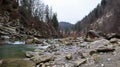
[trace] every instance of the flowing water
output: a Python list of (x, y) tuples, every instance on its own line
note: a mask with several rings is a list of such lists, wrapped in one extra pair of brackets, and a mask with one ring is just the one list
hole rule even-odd
[(0, 45), (0, 58), (25, 58), (25, 51), (30, 51), (36, 49), (34, 47), (36, 46), (31, 45), (27, 45), (23, 43), (25, 42), (20, 41), (16, 41), (12, 42), (8, 41), (3, 42), (3, 40)]

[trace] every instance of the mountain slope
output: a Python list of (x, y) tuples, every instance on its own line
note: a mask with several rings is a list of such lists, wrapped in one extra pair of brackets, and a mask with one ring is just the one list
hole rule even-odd
[(102, 0), (101, 4), (98, 5), (89, 15), (85, 17), (75, 25), (75, 26), (77, 30), (78, 31), (82, 34), (83, 34), (92, 29), (93, 30), (100, 31), (104, 33), (120, 33), (120, 18), (119, 20), (120, 16), (120, 0), (114, 0), (116, 1), (112, 0)]
[(68, 22), (60, 22), (59, 24), (60, 30), (72, 30), (73, 26), (74, 25)]

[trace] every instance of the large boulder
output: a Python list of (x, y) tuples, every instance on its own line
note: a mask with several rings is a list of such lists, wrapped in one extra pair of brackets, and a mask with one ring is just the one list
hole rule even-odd
[(99, 33), (93, 30), (89, 30), (86, 35), (85, 37), (85, 41), (93, 41), (95, 38), (99, 38), (100, 37)]
[(93, 49), (106, 46), (111, 46), (111, 44), (108, 40), (104, 39), (99, 39), (101, 40), (97, 40), (95, 41), (90, 43), (90, 48)]

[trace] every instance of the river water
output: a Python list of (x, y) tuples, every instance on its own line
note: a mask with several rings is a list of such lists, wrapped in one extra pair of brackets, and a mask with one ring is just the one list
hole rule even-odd
[(16, 41), (12, 42), (8, 41), (3, 41), (1, 42), (0, 43), (0, 57), (1, 59), (6, 58), (25, 58), (25, 51), (30, 51), (35, 49), (35, 46), (33, 45), (26, 45), (25, 42), (21, 41)]

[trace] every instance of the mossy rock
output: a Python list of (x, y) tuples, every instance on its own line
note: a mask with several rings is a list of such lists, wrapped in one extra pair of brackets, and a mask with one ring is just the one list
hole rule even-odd
[(98, 52), (94, 50), (93, 50), (89, 52), (89, 56), (90, 54), (91, 56), (96, 53)]
[(19, 59), (4, 59), (1, 65), (0, 66), (1, 67), (35, 67), (35, 64), (31, 61)]

